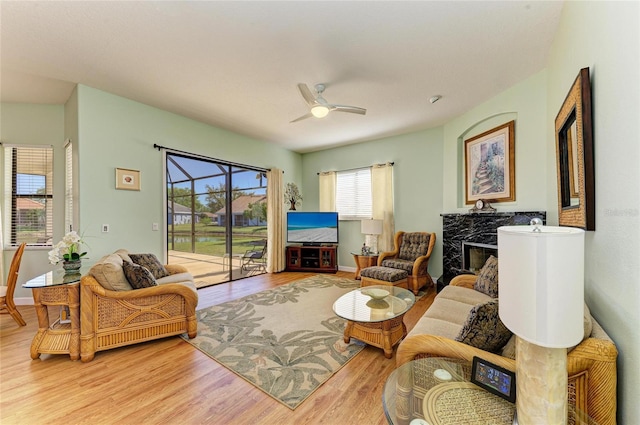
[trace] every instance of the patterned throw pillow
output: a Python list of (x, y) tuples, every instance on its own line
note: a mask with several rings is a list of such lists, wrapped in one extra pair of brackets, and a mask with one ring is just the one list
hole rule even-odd
[(493, 298), (498, 298), (498, 259), (491, 255), (486, 261), (479, 273), (474, 285), (474, 289)]
[(142, 266), (149, 270), (152, 274), (155, 279), (159, 279), (170, 275), (161, 262), (160, 262), (154, 254), (148, 253), (143, 254), (129, 254), (129, 256), (134, 263)]
[(155, 279), (149, 270), (142, 266), (131, 262), (123, 262), (123, 270), (126, 277), (129, 282), (134, 289), (138, 289), (150, 287), (157, 286), (156, 280)]
[(496, 299), (474, 306), (468, 315), (467, 320), (457, 337), (456, 341), (491, 352), (496, 352), (505, 345), (512, 335), (512, 333), (503, 323), (499, 317), (498, 310), (499, 306), (497, 298)]

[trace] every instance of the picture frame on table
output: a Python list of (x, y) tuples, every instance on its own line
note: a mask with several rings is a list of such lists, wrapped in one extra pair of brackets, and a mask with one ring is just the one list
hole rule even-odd
[(473, 204), (479, 200), (489, 200), (493, 202), (504, 202), (515, 201), (515, 120), (506, 123), (464, 141), (465, 175), (465, 204)]
[(116, 168), (116, 181), (115, 188), (121, 190), (127, 190), (140, 191), (140, 171), (138, 170), (125, 169), (121, 168)]

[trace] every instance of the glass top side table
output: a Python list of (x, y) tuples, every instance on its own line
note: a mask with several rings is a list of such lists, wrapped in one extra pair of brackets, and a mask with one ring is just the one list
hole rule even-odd
[[(80, 280), (83, 274), (87, 273), (92, 266), (86, 263), (77, 273), (68, 274), (62, 269), (57, 269), (38, 276), (24, 283), (22, 287), (31, 289), (34, 300), (34, 305), (38, 319), (38, 330), (31, 344), (30, 353), (32, 359), (38, 359), (42, 353), (53, 354), (68, 354), (72, 360), (78, 360), (80, 356)], [(58, 319), (50, 324), (48, 306), (68, 306), (69, 316), (67, 320)]]
[(369, 267), (376, 266), (378, 262), (379, 253), (365, 253), (353, 251), (350, 253), (353, 255), (356, 266), (355, 279), (360, 280), (361, 278), (360, 273), (362, 269)]

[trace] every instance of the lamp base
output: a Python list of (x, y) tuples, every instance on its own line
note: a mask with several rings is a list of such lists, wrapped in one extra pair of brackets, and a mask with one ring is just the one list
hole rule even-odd
[(516, 401), (518, 424), (523, 425), (552, 424), (567, 425), (568, 405), (567, 401), (568, 395), (567, 354), (566, 348), (547, 348), (536, 345), (517, 337), (516, 342)]
[(378, 253), (378, 245), (377, 243), (378, 239), (378, 235), (375, 235), (367, 234), (365, 238), (365, 245), (369, 247), (371, 253)]

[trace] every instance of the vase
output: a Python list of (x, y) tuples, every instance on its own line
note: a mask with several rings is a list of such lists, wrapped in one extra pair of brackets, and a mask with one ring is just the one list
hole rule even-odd
[(71, 274), (78, 273), (78, 271), (81, 267), (81, 260), (74, 260), (66, 261), (67, 260), (63, 261), (63, 269), (65, 270), (65, 274)]

